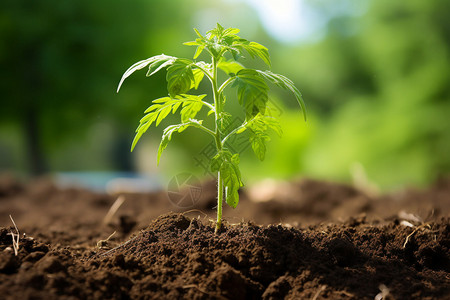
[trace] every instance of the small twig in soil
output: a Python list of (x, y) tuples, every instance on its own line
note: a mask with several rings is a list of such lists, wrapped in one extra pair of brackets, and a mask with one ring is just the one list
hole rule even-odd
[(123, 196), (119, 196), (110, 208), (108, 212), (104, 218), (103, 221), (104, 224), (108, 224), (110, 223), (112, 218), (120, 207), (125, 201), (125, 197)]
[(191, 285), (186, 285), (181, 288), (185, 289), (194, 288), (203, 293), (209, 296), (212, 296), (221, 299), (227, 300), (228, 298), (225, 297), (221, 295), (218, 295), (210, 293), (202, 289), (196, 285), (194, 284), (189, 284)]
[(8, 233), (12, 238), (12, 242), (15, 255), (16, 256), (18, 255), (19, 245), (20, 233), (11, 215), (9, 215), (10, 218), (15, 228), (16, 232), (17, 233), (10, 232), (12, 233)]
[(107, 239), (98, 241), (97, 244), (97, 248), (101, 250), (107, 250), (111, 249), (108, 244), (108, 241), (113, 237), (116, 232), (115, 230)]
[(126, 245), (132, 241), (139, 237), (139, 235), (138, 235), (133, 238), (129, 240), (118, 246), (111, 249), (110, 250), (103, 253), (97, 254), (100, 256), (105, 256), (114, 251)]
[(202, 213), (205, 217), (209, 217), (208, 214), (207, 214), (204, 212), (198, 209), (191, 209), (193, 210), (189, 210), (187, 211), (182, 213), (183, 216), (186, 214), (193, 212), (197, 212)]
[(431, 230), (431, 226), (427, 223), (423, 223), (425, 224), (422, 224), (416, 227), (412, 232), (412, 233), (407, 236), (403, 245), (403, 248), (405, 248), (407, 244), (408, 243), (410, 238), (418, 231), (421, 229), (425, 228), (425, 227)]
[(316, 300), (322, 292), (326, 289), (326, 285), (322, 285), (316, 293), (312, 299), (312, 300)]

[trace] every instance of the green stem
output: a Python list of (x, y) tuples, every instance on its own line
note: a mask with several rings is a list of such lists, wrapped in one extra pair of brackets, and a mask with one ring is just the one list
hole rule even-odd
[(218, 91), (219, 95), (222, 93), (226, 86), (228, 86), (228, 84), (230, 84), (235, 78), (236, 77), (231, 77), (227, 79), (220, 87)]
[(215, 132), (204, 126), (200, 124), (195, 124), (194, 126), (200, 129), (201, 129), (207, 133), (211, 135), (215, 138), (216, 138)]
[(211, 82), (212, 84), (214, 80), (213, 78), (209, 73), (209, 72), (202, 67), (196, 64), (193, 64), (193, 66), (201, 70), (207, 77)]
[(202, 101), (203, 104), (207, 106), (212, 110), (215, 111), (215, 107), (211, 104), (205, 101)]
[[(212, 84), (214, 103), (215, 109), (215, 113), (216, 121), (219, 119), (220, 111), (221, 113), (220, 96), (218, 91), (217, 76), (217, 61), (214, 57), (213, 60), (213, 71)], [(216, 134), (221, 134), (218, 130), (217, 123), (216, 126)]]
[(215, 230), (215, 234), (219, 234), (218, 233), (221, 228), (222, 218), (222, 208), (224, 191), (223, 190), (223, 179), (222, 181), (220, 170), (218, 173), (218, 193), (217, 200), (218, 198), (217, 213), (217, 220)]
[(224, 145), (227, 139), (234, 134), (239, 130), (243, 128), (247, 125), (247, 122), (244, 122), (243, 124), (236, 128), (232, 131), (226, 136), (222, 139), (221, 143), (223, 144), (221, 145)]
[[(218, 60), (213, 56), (213, 66), (212, 85), (214, 102), (215, 110), (215, 139), (217, 150), (221, 151), (223, 147), (223, 144), (221, 140), (221, 134), (218, 127), (217, 122), (220, 116), (222, 110), (220, 98), (220, 93), (218, 88), (217, 79), (217, 68)], [(222, 222), (222, 212), (224, 189), (222, 177), (219, 170), (217, 181), (218, 179), (217, 212), (217, 220), (215, 230), (215, 235), (219, 232)]]

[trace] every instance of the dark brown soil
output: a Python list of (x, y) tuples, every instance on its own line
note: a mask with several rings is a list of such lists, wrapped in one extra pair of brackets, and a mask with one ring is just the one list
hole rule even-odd
[[(42, 179), (25, 185), (7, 176), (0, 179), (0, 242), (0, 299), (262, 299), (450, 299), (450, 180), (441, 180), (427, 190), (409, 190), (381, 196), (368, 195), (349, 186), (309, 180), (284, 184), (282, 188), (272, 190), (264, 202), (255, 202), (250, 193), (242, 190), (241, 202), (236, 210), (225, 209), (224, 214), (228, 221), (219, 235), (214, 235), (212, 219), (214, 215), (214, 183), (205, 184), (202, 198), (190, 212), (183, 211), (171, 205), (164, 192), (144, 195), (125, 195), (126, 201), (107, 225), (102, 221), (117, 197), (76, 189), (58, 189), (48, 180)], [(18, 255), (14, 253), (11, 233), (16, 233), (9, 216), (13, 217), (21, 234)], [(115, 232), (108, 241), (99, 242)]]

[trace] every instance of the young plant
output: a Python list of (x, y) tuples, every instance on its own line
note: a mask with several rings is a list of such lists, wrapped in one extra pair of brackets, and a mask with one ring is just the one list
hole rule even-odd
[[(239, 154), (233, 152), (225, 147), (225, 143), (230, 137), (247, 132), (248, 139), (255, 154), (260, 160), (264, 160), (266, 149), (266, 143), (269, 139), (268, 130), (273, 130), (279, 135), (283, 134), (278, 121), (273, 117), (268, 115), (267, 108), (269, 88), (267, 82), (274, 84), (293, 93), (301, 107), (306, 121), (305, 107), (301, 94), (292, 81), (286, 77), (272, 72), (246, 68), (237, 61), (247, 52), (252, 58), (259, 58), (270, 67), (271, 65), (268, 49), (259, 43), (249, 41), (238, 36), (239, 29), (233, 28), (224, 28), (219, 23), (215, 28), (207, 32), (205, 36), (195, 29), (197, 39), (183, 44), (197, 47), (193, 59), (178, 58), (162, 54), (138, 62), (131, 66), (122, 76), (117, 90), (118, 92), (124, 80), (137, 70), (148, 68), (147, 77), (151, 76), (162, 69), (166, 69), (168, 96), (153, 100), (152, 105), (145, 110), (145, 116), (141, 119), (131, 146), (131, 152), (142, 135), (154, 122), (157, 127), (166, 116), (179, 110), (181, 117), (181, 123), (168, 126), (164, 129), (161, 143), (158, 150), (157, 159), (158, 164), (163, 151), (167, 146), (174, 133), (180, 133), (190, 127), (196, 128), (205, 132), (211, 136), (215, 142), (217, 152), (210, 162), (211, 171), (217, 172), (218, 191), (217, 198), (217, 220), (215, 230), (216, 234), (221, 228), (223, 198), (233, 209), (237, 206), (239, 199), (238, 190), (243, 184), (239, 167)], [(226, 129), (232, 116), (225, 111), (226, 99), (224, 92), (228, 86), (237, 89), (237, 97), (245, 112), (245, 119), (242, 124), (230, 131)], [(211, 82), (212, 102), (207, 101), (207, 95), (193, 95), (187, 93), (193, 89), (197, 89), (200, 83), (205, 77)], [(215, 121), (213, 128), (209, 128), (203, 124), (203, 120), (196, 119), (197, 114), (202, 108), (209, 109), (208, 116), (213, 116)], [(196, 60), (203, 51), (208, 53), (211, 59), (211, 63)], [(219, 69), (227, 74), (227, 79), (219, 84), (218, 75)]]

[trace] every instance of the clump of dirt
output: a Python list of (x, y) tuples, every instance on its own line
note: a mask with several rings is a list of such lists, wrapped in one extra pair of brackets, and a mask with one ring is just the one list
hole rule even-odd
[(12, 228), (0, 228), (0, 292), (6, 297), (21, 299), (41, 297), (51, 298), (130, 299), (313, 299), (372, 299), (381, 292), (380, 285), (392, 299), (444, 299), (450, 295), (450, 220), (445, 218), (418, 228), (406, 227), (396, 220), (380, 225), (374, 225), (363, 222), (350, 222), (340, 225), (319, 225), (306, 228), (291, 228), (280, 225), (259, 226), (249, 223), (226, 225), (218, 235), (214, 235), (214, 228), (207, 220), (195, 218), (191, 219), (175, 212), (158, 217), (146, 228), (137, 233), (127, 241), (110, 250), (102, 250), (93, 248), (80, 251), (43, 244), (32, 238), (21, 239), (19, 255), (15, 256), (11, 249), (11, 240), (8, 235)]

